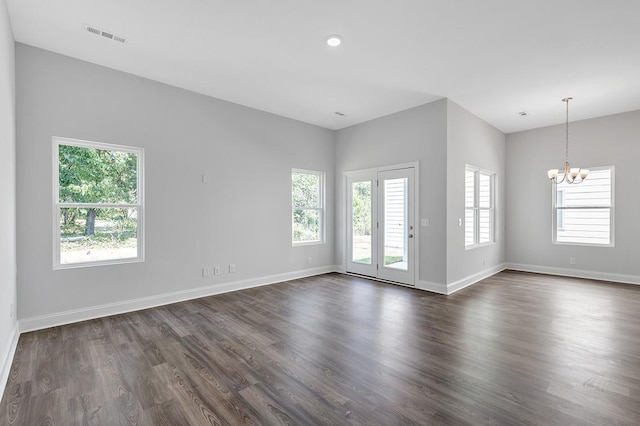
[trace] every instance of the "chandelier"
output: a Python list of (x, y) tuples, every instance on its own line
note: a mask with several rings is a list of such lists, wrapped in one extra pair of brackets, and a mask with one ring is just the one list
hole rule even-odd
[(573, 99), (572, 97), (568, 97), (561, 100), (566, 103), (566, 115), (565, 138), (565, 160), (563, 170), (561, 174), (559, 174), (559, 169), (552, 169), (548, 170), (548, 178), (555, 184), (559, 184), (565, 182), (569, 184), (578, 184), (584, 181), (589, 174), (589, 170), (577, 168), (571, 168), (570, 166), (568, 152), (569, 154), (569, 101)]

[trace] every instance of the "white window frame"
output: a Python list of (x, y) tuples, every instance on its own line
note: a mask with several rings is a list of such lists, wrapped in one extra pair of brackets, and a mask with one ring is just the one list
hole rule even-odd
[[(320, 185), (319, 192), (319, 207), (293, 207), (293, 192), (291, 195), (291, 235), (292, 246), (299, 246), (323, 244), (325, 243), (325, 173), (323, 172), (311, 170), (293, 168), (291, 171), (291, 178), (294, 173), (306, 174), (310, 174), (319, 176)], [(305, 210), (318, 211), (319, 223), (319, 240), (299, 241), (295, 241), (293, 238), (293, 216), (295, 210)], [(292, 192), (292, 179), (290, 179), (290, 189)]]
[[(592, 206), (570, 207), (559, 208), (557, 205), (557, 185), (552, 183), (552, 244), (557, 245), (588, 246), (586, 247), (614, 247), (615, 243), (614, 239), (615, 235), (614, 231), (615, 227), (615, 166), (599, 166), (586, 168), (591, 171), (606, 170), (610, 170), (611, 176), (611, 202), (610, 206)], [(609, 209), (610, 213), (609, 234), (609, 244), (588, 243), (580, 242), (566, 242), (557, 240), (557, 233), (558, 229), (557, 224), (558, 210), (586, 209)]]
[[(53, 153), (52, 157), (53, 185), (53, 268), (55, 270), (130, 263), (144, 262), (144, 149), (142, 148), (73, 139), (61, 137), (53, 137)], [(114, 151), (135, 153), (137, 157), (137, 203), (131, 204), (87, 203), (65, 203), (59, 201), (59, 145), (65, 145)], [(60, 247), (61, 242), (60, 223), (60, 209), (65, 207), (78, 208), (137, 208), (137, 257), (118, 259), (109, 259), (97, 261), (61, 264), (60, 259), (61, 252)]]
[[(465, 219), (467, 210), (473, 210), (474, 232), (473, 244), (465, 244), (465, 251), (476, 248), (495, 244), (496, 240), (495, 235), (495, 226), (496, 214), (495, 210), (496, 198), (495, 190), (496, 186), (496, 173), (488, 170), (483, 169), (467, 164), (465, 166), (465, 176), (467, 171), (474, 173), (474, 207), (468, 208), (465, 201)], [(490, 207), (480, 207), (479, 202), (480, 174), (490, 177)], [(490, 227), (490, 241), (480, 243), (480, 211), (489, 211)], [(466, 222), (463, 230), (466, 235)], [(465, 194), (466, 192), (466, 180), (465, 182)]]

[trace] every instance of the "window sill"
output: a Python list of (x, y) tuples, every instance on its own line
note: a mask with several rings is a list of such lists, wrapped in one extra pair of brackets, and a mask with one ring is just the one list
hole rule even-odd
[(109, 260), (88, 262), (67, 264), (53, 264), (53, 270), (58, 270), (75, 269), (88, 267), (105, 266), (124, 264), (137, 263), (143, 263), (144, 259), (140, 257), (135, 258), (115, 259)]
[(613, 242), (608, 244), (586, 243), (564, 242), (553, 241), (552, 244), (555, 245), (575, 246), (590, 247), (594, 247), (611, 248), (616, 246)]
[(292, 242), (292, 247), (302, 246), (317, 245), (325, 244), (325, 242), (323, 241), (317, 240), (319, 241), (310, 241), (296, 242)]
[(497, 243), (494, 241), (490, 242), (465, 246), (465, 250), (470, 250), (474, 249), (489, 246), (494, 245)]

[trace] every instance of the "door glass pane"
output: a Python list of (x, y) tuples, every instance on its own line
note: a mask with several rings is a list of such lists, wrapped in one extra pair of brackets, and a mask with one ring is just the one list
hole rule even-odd
[(372, 265), (372, 245), (371, 241), (372, 233), (372, 181), (366, 181), (362, 182), (353, 182), (352, 188), (352, 261)]
[(407, 192), (408, 178), (384, 179), (384, 266), (386, 267), (404, 270), (408, 269), (407, 260), (408, 256), (407, 225)]

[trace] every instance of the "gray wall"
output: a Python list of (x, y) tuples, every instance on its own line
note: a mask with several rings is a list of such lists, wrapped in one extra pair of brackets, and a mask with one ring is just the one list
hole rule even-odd
[[(344, 238), (346, 222), (345, 189), (344, 172), (382, 166), (418, 161), (420, 165), (420, 177), (419, 210), (421, 218), (430, 218), (430, 227), (420, 228), (420, 280), (443, 285), (446, 280), (446, 186), (445, 182), (446, 170), (446, 116), (447, 100), (441, 100), (337, 131), (336, 162), (336, 215), (336, 235), (340, 236), (336, 249), (336, 263), (344, 265), (346, 242)], [(418, 217), (415, 224), (419, 224)]]
[[(570, 149), (569, 158), (572, 165), (586, 168), (598, 166), (615, 166), (615, 247), (593, 247), (558, 245), (552, 244), (551, 184), (545, 175), (549, 168), (561, 168), (564, 158), (564, 125), (542, 128), (511, 134), (507, 136), (507, 220), (507, 261), (512, 264), (525, 265), (526, 269), (625, 280), (640, 283), (640, 264), (638, 257), (640, 198), (638, 189), (640, 182), (637, 165), (640, 158), (640, 111), (637, 111), (570, 123)], [(569, 265), (570, 257), (576, 257), (576, 265)]]
[[(506, 146), (505, 135), (449, 100), (444, 99), (338, 131), (336, 151), (336, 234), (338, 243), (336, 249), (336, 263), (343, 265), (346, 249), (345, 233), (346, 217), (344, 172), (349, 171), (416, 161), (420, 162), (419, 218), (429, 219), (429, 227), (419, 227), (420, 255), (420, 275), (417, 287), (451, 292), (474, 281), (483, 273), (489, 275), (502, 268), (505, 261), (505, 219), (504, 186)], [(497, 172), (498, 210), (496, 244), (471, 250), (464, 249), (464, 227), (458, 227), (458, 217), (464, 218), (464, 170), (467, 163)]]
[[(490, 273), (503, 266), (506, 259), (505, 249), (506, 245), (505, 224), (506, 211), (505, 194), (505, 177), (506, 139), (504, 134), (451, 101), (448, 101), (447, 120), (447, 242), (446, 246), (447, 256), (447, 284), (455, 283), (486, 271)], [(464, 176), (466, 163), (496, 173), (496, 197), (495, 244), (465, 250), (464, 237), (464, 217), (465, 210), (464, 197), (465, 181)], [(462, 218), (462, 226), (459, 226), (458, 218)]]
[[(16, 296), (16, 215), (16, 168), (15, 97), (15, 65), (14, 42), (5, 1), (0, 1), (0, 199), (2, 203), (0, 210), (0, 374), (0, 378), (5, 379), (11, 360), (6, 358), (10, 355), (12, 340), (17, 330), (15, 312), (10, 316), (11, 304), (15, 306)], [(0, 379), (0, 398), (5, 385), (4, 381)]]
[[(20, 319), (27, 318), (236, 281), (333, 266), (333, 234), (328, 232), (326, 244), (300, 247), (291, 247), (290, 190), (290, 172), (293, 167), (327, 172), (327, 229), (333, 229), (334, 171), (335, 145), (334, 132), (324, 129), (172, 87), (21, 44), (16, 44), (17, 126), (18, 295)], [(140, 263), (52, 271), (52, 136), (57, 136), (141, 147), (145, 148), (146, 174), (146, 262)], [(201, 267), (222, 265), (222, 275), (201, 278)], [(225, 266), (235, 263), (237, 272), (231, 276)], [(201, 184), (201, 174), (209, 175), (210, 184)]]

